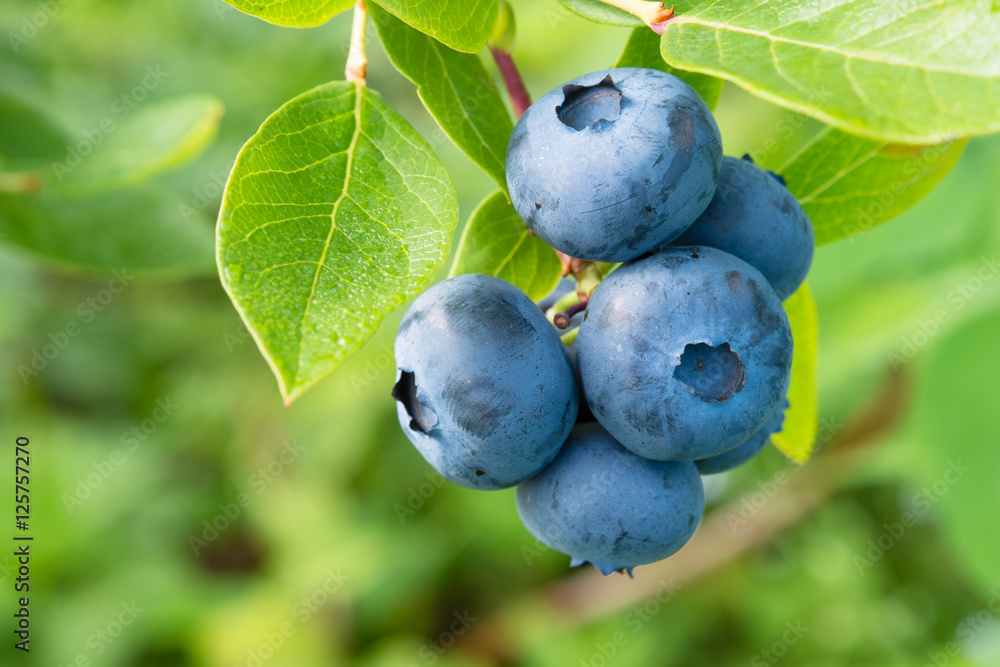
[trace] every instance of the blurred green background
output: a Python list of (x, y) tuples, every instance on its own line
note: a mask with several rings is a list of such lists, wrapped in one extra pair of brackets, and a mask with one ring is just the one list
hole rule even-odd
[[(6, 516), (13, 516), (13, 438), (26, 434), (32, 441), (32, 639), (30, 656), (12, 649), (14, 548), (0, 550), (0, 580), (6, 605), (2, 664), (73, 665), (323, 666), (498, 665), (1000, 665), (1000, 217), (1000, 139), (974, 139), (952, 174), (925, 200), (893, 222), (818, 251), (810, 280), (820, 312), (820, 453), (801, 469), (772, 449), (744, 468), (709, 482), (710, 509), (699, 535), (675, 559), (637, 570), (634, 579), (569, 570), (566, 558), (537, 544), (517, 520), (512, 491), (480, 493), (443, 483), (399, 432), (392, 399), (394, 315), (358, 355), (292, 406), (283, 408), (274, 379), (210, 269), (180, 281), (136, 275), (117, 294), (109, 290), (112, 273), (80, 274), (49, 268), (0, 239), (0, 421), (11, 470), (2, 474)], [(0, 7), (0, 89), (48, 109), (66, 128), (90, 128), (154, 66), (169, 73), (142, 105), (188, 93), (214, 94), (226, 105), (217, 139), (196, 161), (154, 179), (170, 198), (178, 231), (200, 224), (210, 233), (224, 178), (241, 145), (282, 102), (322, 82), (342, 78), (350, 13), (312, 30), (283, 29), (241, 14), (218, 0), (4, 0)], [(629, 31), (585, 22), (551, 2), (514, 2), (520, 28), (514, 54), (535, 96), (579, 74), (613, 64)], [(489, 179), (445, 140), (406, 81), (390, 67), (370, 32), (368, 82), (431, 141), (456, 181), (463, 219), (492, 188)], [(728, 85), (716, 113), (729, 155), (760, 151), (776, 139), (787, 152), (818, 126)], [(74, 321), (81, 329), (35, 376), (16, 370)], [(142, 210), (111, 223), (142, 227)], [(203, 212), (205, 219), (185, 222), (184, 205)]]

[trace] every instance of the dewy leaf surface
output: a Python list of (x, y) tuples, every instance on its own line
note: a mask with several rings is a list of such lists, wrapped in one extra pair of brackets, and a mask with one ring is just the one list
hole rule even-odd
[(370, 5), (370, 12), (386, 52), (395, 67), (417, 86), (420, 99), (450, 139), (471, 159), (482, 168), (503, 188), (507, 187), (504, 167), (507, 144), (513, 129), (513, 124), (492, 78), (477, 55), (458, 52), (412, 28), (375, 5)]
[(648, 27), (634, 28), (614, 67), (633, 67), (657, 69), (679, 77), (694, 88), (706, 103), (713, 110), (721, 95), (724, 83), (721, 79), (703, 74), (672, 68), (664, 61), (659, 49), (660, 37)]
[(816, 305), (806, 282), (784, 303), (792, 329), (794, 345), (790, 387), (788, 394), (789, 407), (785, 414), (782, 430), (772, 436), (772, 443), (794, 461), (802, 463), (808, 460), (816, 444), (818, 427), (818, 415), (816, 367), (818, 340), (818, 319)]
[(928, 146), (912, 146), (886, 143), (853, 136), (828, 127), (818, 133), (783, 165), (775, 169), (782, 175), (812, 221), (818, 245), (833, 242), (865, 231), (900, 214), (928, 194), (949, 172), (961, 156), (966, 140)]
[(350, 7), (354, 4), (353, 0), (224, 0), (229, 4), (239, 10), (274, 24), (289, 27), (310, 27), (319, 25), (324, 23), (338, 13)]
[(482, 201), (472, 214), (463, 232), (449, 276), (470, 273), (482, 273), (502, 278), (521, 289), (533, 300), (537, 301), (549, 294), (557, 286), (562, 270), (561, 263), (552, 248), (546, 243), (529, 232), (509, 201), (504, 191), (497, 191)]
[(1000, 132), (1000, 14), (994, 2), (979, 0), (832, 0), (809, 2), (794, 0), (714, 0), (677, 2), (675, 18), (669, 21), (661, 43), (662, 54), (670, 65), (730, 79), (753, 93), (848, 132), (896, 143), (933, 144), (961, 137)]
[(452, 49), (469, 53), (477, 53), (486, 45), (499, 16), (498, 0), (379, 0), (376, 4), (414, 28), (436, 39)]
[(337, 82), (320, 86), (292, 100), (276, 111), (242, 149), (227, 185), (218, 226), (218, 261), (222, 282), (277, 377), (287, 403), (330, 372), (372, 335), (384, 316), (426, 285), (445, 261), (457, 216), (456, 193), (444, 168), (426, 142), (374, 92), (352, 83)]

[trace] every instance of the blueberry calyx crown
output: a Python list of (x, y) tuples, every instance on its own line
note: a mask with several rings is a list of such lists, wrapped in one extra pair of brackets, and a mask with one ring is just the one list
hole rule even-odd
[(562, 105), (556, 106), (555, 110), (561, 122), (576, 131), (581, 131), (602, 121), (614, 122), (619, 118), (623, 93), (614, 83), (609, 73), (598, 84), (587, 86), (568, 84), (563, 87), (564, 101)]

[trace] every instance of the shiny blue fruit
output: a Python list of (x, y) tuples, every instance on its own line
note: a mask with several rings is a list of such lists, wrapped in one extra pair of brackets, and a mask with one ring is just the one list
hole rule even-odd
[(812, 262), (815, 242), (813, 226), (801, 206), (777, 175), (764, 171), (747, 159), (738, 159), (726, 156), (723, 161), (717, 189), (710, 205), (673, 245), (704, 245), (720, 249), (741, 258), (762, 273), (782, 301), (792, 295), (805, 279)]
[(472, 489), (498, 489), (510, 487), (538, 473), (554, 458), (574, 423), (579, 403), (573, 369), (556, 331), (533, 302), (517, 288), (498, 278), (482, 275), (461, 275), (433, 286), (416, 299), (403, 318), (395, 342), (397, 382), (393, 390), (400, 426), (424, 458), (445, 478)]
[(792, 340), (789, 322), (779, 299), (761, 273), (742, 260), (714, 248), (700, 247), (668, 247), (616, 269), (594, 290), (576, 341), (577, 355), (585, 396), (597, 420), (625, 447), (641, 456), (657, 460), (696, 460), (718, 455), (741, 444), (761, 428), (787, 393), (792, 355)]
[(674, 76), (652, 69), (620, 68), (586, 74), (538, 99), (519, 120), (509, 142), (506, 163), (507, 178), (512, 204), (531, 231), (557, 249), (578, 258), (610, 262), (630, 260), (679, 236), (708, 206), (714, 194), (722, 157), (721, 138), (711, 112), (691, 86)]
[(704, 509), (704, 492), (696, 467), (690, 462), (653, 461), (636, 456), (624, 448), (599, 424), (576, 425), (557, 457), (542, 473), (518, 486), (516, 496), (519, 515), (528, 531), (547, 546), (571, 556), (574, 565), (586, 560), (606, 574), (661, 560), (675, 553), (689, 541), (699, 525)]

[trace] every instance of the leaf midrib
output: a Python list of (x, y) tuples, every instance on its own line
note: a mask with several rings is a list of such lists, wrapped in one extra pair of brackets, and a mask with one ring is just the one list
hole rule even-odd
[(299, 378), (299, 370), (302, 365), (303, 344), (306, 324), (309, 317), (310, 307), (315, 297), (317, 287), (320, 274), (324, 266), (331, 247), (333, 236), (337, 228), (336, 220), (340, 205), (347, 196), (352, 174), (354, 154), (358, 139), (361, 135), (362, 119), (361, 120), (363, 92), (356, 83), (354, 87), (355, 103), (354, 112), (355, 128), (352, 138), (347, 150), (347, 160), (343, 188), (333, 207), (330, 217), (331, 221), (330, 230), (324, 244), (322, 253), (318, 262), (299, 328), (299, 353), (295, 370), (295, 377)]

